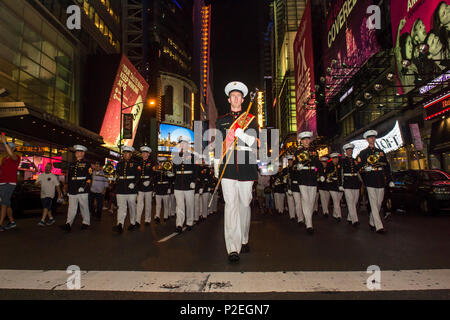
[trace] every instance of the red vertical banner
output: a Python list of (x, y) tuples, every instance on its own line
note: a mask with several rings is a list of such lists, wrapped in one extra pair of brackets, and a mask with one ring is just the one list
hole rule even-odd
[(294, 43), (295, 82), (296, 98), (296, 105), (297, 127), (298, 132), (305, 131), (312, 131), (316, 136), (317, 130), (315, 104), (315, 96), (314, 63), (313, 50), (312, 33), (311, 10), (311, 1), (308, 0), (304, 12)]

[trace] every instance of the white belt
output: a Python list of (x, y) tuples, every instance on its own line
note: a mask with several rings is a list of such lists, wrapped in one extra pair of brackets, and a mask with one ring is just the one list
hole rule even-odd
[(317, 168), (314, 166), (310, 166), (312, 167), (307, 166), (303, 166), (301, 165), (296, 169), (299, 170), (314, 170)]
[(166, 181), (162, 181), (164, 182), (159, 182), (156, 184), (167, 184), (170, 182)]
[(72, 180), (85, 180), (88, 178), (86, 177), (72, 177)]
[(180, 174), (191, 174), (194, 172), (192, 171), (178, 171), (175, 173)]
[(381, 171), (384, 169), (380, 167), (379, 168), (375, 168), (371, 166), (367, 167), (365, 169), (366, 172), (377, 171)]
[(344, 173), (344, 176), (350, 177), (359, 175), (356, 173)]
[(298, 184), (298, 181), (292, 181), (293, 184)]
[(122, 176), (118, 178), (120, 179), (118, 180), (124, 180), (133, 179), (136, 177), (134, 176), (125, 176), (127, 177)]
[(151, 177), (149, 176), (143, 176), (140, 178), (144, 179), (148, 179)]
[(240, 151), (251, 151), (254, 150), (250, 147), (246, 146), (237, 146), (236, 145), (235, 150)]

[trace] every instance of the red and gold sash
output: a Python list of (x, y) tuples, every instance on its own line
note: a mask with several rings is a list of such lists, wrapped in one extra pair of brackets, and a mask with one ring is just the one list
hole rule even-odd
[(239, 128), (241, 128), (245, 131), (256, 117), (250, 113), (248, 114), (246, 119), (244, 119), (244, 117), (246, 113), (243, 113), (235, 120), (228, 130), (227, 136), (225, 140), (223, 142), (223, 154), (225, 154), (229, 147), (234, 143), (235, 136), (235, 130)]

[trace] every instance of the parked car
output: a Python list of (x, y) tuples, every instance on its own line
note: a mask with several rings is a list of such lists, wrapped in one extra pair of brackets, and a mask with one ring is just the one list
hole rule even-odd
[(442, 211), (450, 211), (450, 175), (440, 170), (407, 170), (393, 173), (393, 179), (395, 184), (395, 188), (390, 188), (386, 201), (386, 208), (394, 212), (397, 209), (419, 209), (421, 213), (428, 215), (436, 214)]

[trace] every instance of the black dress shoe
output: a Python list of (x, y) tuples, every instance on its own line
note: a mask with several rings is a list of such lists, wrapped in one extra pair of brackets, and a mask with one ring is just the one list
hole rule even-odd
[(130, 231), (134, 231), (136, 229), (136, 225), (131, 225), (133, 224), (129, 225), (128, 230)]
[(149, 222), (145, 222), (145, 226), (148, 226), (146, 227), (150, 226), (151, 223)]
[(386, 232), (383, 228), (378, 230), (377, 229), (376, 233), (381, 234), (385, 234)]
[(140, 229), (140, 225), (141, 227), (140, 223), (136, 222), (136, 229)]
[(336, 222), (340, 223), (338, 222), (341, 222), (341, 218), (336, 218), (334, 216), (335, 221), (336, 219)]
[(168, 218), (164, 218), (164, 222), (166, 223), (169, 219)]
[(89, 227), (90, 226), (86, 224), (82, 224), (81, 229), (82, 230), (87, 230)]
[(376, 231), (376, 228), (373, 226), (369, 225), (370, 230), (372, 231)]
[(317, 215), (318, 213), (318, 211), (314, 211), (313, 214), (313, 215)]
[(241, 252), (244, 253), (249, 253), (250, 251), (250, 249), (249, 244), (243, 244), (241, 248)]
[(154, 219), (156, 224), (160, 224), (160, 219), (161, 218), (157, 217)]
[(235, 263), (239, 261), (240, 259), (239, 254), (237, 252), (233, 252), (229, 254), (228, 259), (231, 263)]
[(290, 218), (290, 220), (295, 221), (295, 218)]
[(347, 221), (349, 225), (352, 225), (352, 221)]
[(328, 212), (327, 214), (326, 212), (324, 215), (324, 218), (328, 218), (329, 216)]
[(355, 222), (354, 224), (353, 222), (353, 227), (357, 227), (361, 224), (359, 222)]
[(305, 223), (304, 221), (298, 221), (299, 226), (302, 227), (306, 224)]
[(314, 234), (314, 229), (312, 228), (307, 228), (308, 235), (309, 234), (311, 235)]
[(187, 226), (187, 231), (192, 231), (193, 226), (192, 228), (192, 226)]
[(65, 231), (70, 232), (71, 230), (71, 225), (67, 223), (67, 224), (60, 226), (61, 229)]
[(176, 229), (176, 233), (182, 233), (182, 227), (177, 227)]
[(114, 232), (121, 234), (123, 233), (123, 225), (121, 224), (119, 224), (113, 228)]

